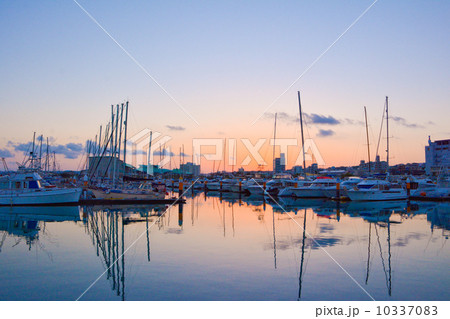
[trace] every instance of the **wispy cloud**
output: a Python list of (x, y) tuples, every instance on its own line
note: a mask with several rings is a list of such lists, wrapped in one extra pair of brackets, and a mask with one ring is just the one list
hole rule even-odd
[(326, 137), (334, 135), (336, 133), (332, 130), (328, 130), (320, 129), (318, 134), (316, 135), (319, 137)]
[[(361, 125), (365, 124), (361, 121), (346, 118), (344, 119), (339, 119), (330, 115), (326, 115), (311, 113), (312, 114), (304, 113), (304, 118), (307, 124), (320, 125), (337, 125), (341, 124), (354, 125)], [(288, 124), (295, 124), (299, 122), (299, 114), (293, 115), (283, 112), (277, 112), (277, 120), (281, 121)], [(264, 113), (264, 119), (269, 120), (273, 120), (275, 115), (274, 113)]]
[(401, 125), (410, 128), (424, 128), (424, 126), (416, 123), (411, 123), (407, 122), (404, 118), (400, 117), (394, 117), (396, 116), (389, 118)]
[(167, 128), (172, 131), (184, 131), (185, 129), (185, 127), (179, 126), (166, 125), (166, 129)]
[[(55, 152), (55, 154), (64, 155), (65, 158), (70, 159), (75, 159), (79, 157), (83, 153), (84, 149), (82, 143), (68, 143), (64, 145), (53, 145), (49, 146), (50, 152)], [(25, 154), (32, 150), (32, 142), (24, 143), (16, 143), (9, 141), (7, 145), (13, 148), (17, 152), (21, 152)], [(35, 151), (38, 151), (39, 147), (35, 146)], [(43, 150), (44, 153), (44, 147)]]
[(156, 156), (174, 156), (176, 155), (172, 152), (169, 152), (169, 151), (162, 149), (164, 150), (157, 150), (153, 152), (153, 155)]
[(11, 158), (15, 156), (7, 149), (0, 149), (0, 157), (7, 158)]
[(307, 119), (309, 123), (316, 124), (335, 125), (339, 124), (342, 122), (337, 119), (330, 115), (330, 116), (316, 114), (312, 113), (314, 114), (305, 114), (305, 118)]

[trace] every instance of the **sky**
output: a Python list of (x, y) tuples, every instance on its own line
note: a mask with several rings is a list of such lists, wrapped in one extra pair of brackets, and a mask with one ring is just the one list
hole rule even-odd
[[(78, 169), (83, 165), (86, 140), (95, 138), (101, 124), (105, 126), (110, 118), (111, 106), (129, 101), (128, 136), (148, 129), (170, 138), (166, 145), (175, 154), (169, 166), (178, 166), (180, 147), (192, 159), (194, 139), (218, 139), (230, 145), (229, 139), (236, 139), (236, 145), (226, 157), (226, 169), (254, 169), (259, 165), (252, 155), (247, 165), (241, 165), (250, 154), (245, 139), (253, 145), (265, 138), (259, 152), (267, 164), (263, 169), (271, 169), (273, 150), (269, 140), (274, 137), (274, 116), (277, 112), (276, 139), (300, 139), (299, 113), (297, 91), (301, 91), (305, 138), (315, 145), (323, 160), (323, 166), (357, 165), (361, 159), (368, 160), (363, 107), (367, 106), (371, 159), (375, 156), (385, 100), (389, 96), (390, 163), (424, 162), (428, 135), (433, 140), (450, 138), (449, 19), (450, 3), (446, 1), (225, 1), (12, 1), (0, 1), (0, 102), (2, 113), (0, 131), (0, 154), (12, 168), (23, 159), (34, 133), (50, 139), (50, 148), (57, 153), (57, 160), (62, 169)], [(298, 143), (288, 148), (287, 167), (295, 165), (301, 149)], [(202, 172), (208, 172), (222, 165), (223, 161), (202, 158)], [(385, 159), (386, 132), (384, 127), (378, 154)], [(228, 156), (237, 157), (236, 164), (232, 166)], [(205, 147), (205, 152), (213, 152), (212, 148)], [(144, 160), (140, 157), (135, 160), (139, 164)], [(276, 147), (276, 157), (282, 150)]]

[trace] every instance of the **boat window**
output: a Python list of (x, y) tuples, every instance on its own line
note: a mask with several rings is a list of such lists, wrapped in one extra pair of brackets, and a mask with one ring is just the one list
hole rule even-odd
[(15, 182), (15, 187), (16, 189), (20, 189), (21, 187), (21, 182)]
[(359, 189), (369, 189), (373, 187), (375, 185), (369, 185), (371, 184), (367, 185), (357, 185)]
[(32, 189), (38, 189), (39, 187), (38, 181), (32, 180), (33, 181), (29, 181), (29, 188)]

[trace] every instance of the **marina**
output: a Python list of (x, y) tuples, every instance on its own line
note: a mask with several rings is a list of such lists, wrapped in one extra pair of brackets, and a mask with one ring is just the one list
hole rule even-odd
[[(249, 316), (260, 318), (286, 317), (319, 318), (331, 315), (364, 318), (406, 316), (450, 318), (450, 235), (449, 26), (450, 2), (440, 1), (216, 1), (56, 1), (0, 2), (1, 63), (0, 100), (2, 111), (0, 130), (0, 299), (8, 312), (28, 317), (60, 318), (62, 314), (113, 318), (139, 316), (144, 312), (177, 318), (191, 314), (199, 318)], [(22, 307), (16, 301), (90, 301), (85, 303), (36, 303), (31, 307)], [(122, 301), (149, 301), (144, 303), (126, 303)], [(412, 306), (409, 314), (400, 309)], [(223, 304), (209, 301), (233, 301)]]

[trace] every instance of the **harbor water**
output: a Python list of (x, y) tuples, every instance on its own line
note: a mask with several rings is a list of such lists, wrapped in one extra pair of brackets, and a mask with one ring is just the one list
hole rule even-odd
[(0, 207), (0, 300), (261, 300), (378, 300), (450, 300), (450, 248), (448, 241), (450, 230), (450, 203), (444, 203), (395, 201), (391, 202), (358, 202), (339, 203), (319, 199), (307, 200), (280, 199), (275, 202), (259, 197), (242, 197), (235, 195), (206, 194), (202, 192), (187, 196), (185, 205), (52, 207)]

